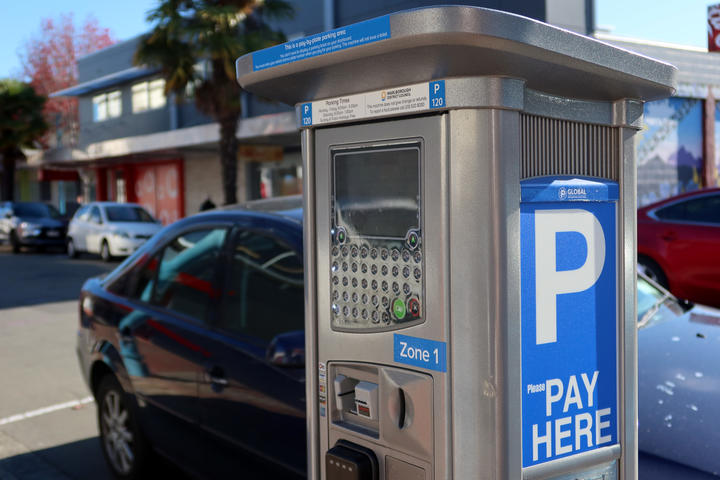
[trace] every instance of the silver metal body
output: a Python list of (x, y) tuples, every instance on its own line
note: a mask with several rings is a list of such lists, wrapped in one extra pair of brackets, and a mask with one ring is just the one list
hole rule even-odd
[[(258, 70), (250, 54), (238, 59), (238, 82), (252, 92), (296, 105), (301, 126), (305, 101), (317, 108), (326, 99), (355, 101), (352, 95), (425, 82), (444, 81), (443, 107), (335, 120), (326, 116), (321, 126), (306, 124), (302, 132), (304, 158), (307, 367), (309, 478), (327, 478), (324, 453), (341, 439), (372, 449), (379, 462), (379, 479), (450, 479), (637, 478), (637, 355), (635, 327), (635, 171), (633, 137), (641, 125), (642, 101), (666, 96), (674, 90), (674, 67), (519, 16), (472, 7), (438, 7), (391, 14), (387, 39)], [(522, 454), (522, 419), (520, 244), (520, 181), (548, 175), (599, 177), (619, 183), (617, 234), (618, 443), (524, 468)], [(333, 154), (346, 148), (388, 147), (409, 142), (420, 142), (420, 210), (422, 229), (423, 309), (421, 322), (352, 332), (335, 327), (334, 298), (335, 255), (339, 255), (334, 219)], [(396, 361), (397, 333), (447, 344), (446, 371), (415, 367)], [(378, 417), (359, 420), (347, 414), (337, 391), (346, 378), (379, 386)], [(398, 428), (395, 391), (404, 392), (410, 421)]]

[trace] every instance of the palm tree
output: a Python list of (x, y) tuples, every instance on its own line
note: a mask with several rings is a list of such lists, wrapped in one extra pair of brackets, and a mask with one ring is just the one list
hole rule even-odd
[[(214, 118), (220, 125), (220, 156), (224, 198), (225, 204), (236, 203), (237, 165), (238, 142), (236, 133), (241, 113), (240, 88), (236, 80), (234, 61), (241, 55), (285, 41), (283, 33), (273, 30), (265, 21), (269, 19), (289, 18), (294, 13), (291, 5), (284, 0), (160, 0), (158, 7), (148, 13), (148, 21), (154, 24), (153, 30), (142, 39), (135, 54), (134, 62), (139, 65), (158, 66), (166, 82), (166, 93), (175, 92), (181, 100), (188, 84), (193, 84), (195, 103), (199, 110)], [(209, 62), (208, 75), (199, 75), (196, 65), (205, 61)]]
[(46, 98), (36, 93), (31, 85), (16, 80), (2, 79), (0, 83), (0, 155), (2, 159), (3, 177), (2, 200), (14, 200), (14, 178), (16, 161), (26, 159), (22, 149), (33, 147), (35, 142), (41, 138), (48, 128), (43, 115), (43, 110)]

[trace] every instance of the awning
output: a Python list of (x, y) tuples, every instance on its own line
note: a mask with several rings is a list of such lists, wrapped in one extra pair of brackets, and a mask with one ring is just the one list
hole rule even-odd
[(137, 66), (88, 81), (50, 94), (50, 98), (59, 97), (70, 97), (82, 95), (105, 89), (109, 87), (139, 78), (148, 76), (158, 72), (160, 69), (141, 66)]

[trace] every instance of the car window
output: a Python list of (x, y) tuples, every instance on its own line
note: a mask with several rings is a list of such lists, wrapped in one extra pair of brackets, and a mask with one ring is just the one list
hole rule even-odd
[(54, 207), (41, 203), (16, 203), (14, 210), (14, 214), (19, 217), (26, 218), (59, 218), (60, 216), (59, 212)]
[(657, 303), (662, 301), (667, 295), (651, 284), (642, 277), (638, 276), (637, 281), (637, 307), (638, 321), (640, 321), (649, 311), (655, 307)]
[(78, 219), (85, 220), (87, 219), (87, 214), (89, 210), (90, 207), (87, 205), (83, 205), (75, 212), (74, 219)]
[(158, 264), (158, 254), (149, 259), (147, 255), (142, 255), (128, 270), (113, 281), (107, 287), (108, 291), (119, 295), (146, 302), (150, 302), (155, 282)]
[(105, 210), (108, 221), (117, 222), (147, 222), (151, 223), (155, 221), (153, 217), (145, 210), (141, 207), (135, 206), (108, 206)]
[(248, 231), (243, 231), (238, 233), (232, 244), (230, 266), (220, 318), (222, 328), (241, 335), (249, 341), (261, 345), (266, 345), (278, 334), (304, 329), (304, 318), (303, 267), (302, 258), (289, 247), (271, 237)]
[(208, 305), (212, 301), (218, 302), (221, 294), (218, 285), (218, 259), (225, 240), (226, 228), (193, 230), (177, 237), (164, 247), (160, 260), (155, 288), (151, 303), (204, 322)]
[(679, 202), (657, 210), (655, 214), (659, 219), (666, 220), (695, 222), (706, 223), (720, 224), (720, 195), (709, 195), (701, 197)]
[(90, 211), (89, 216), (89, 221), (95, 222), (96, 223), (100, 223), (101, 221), (101, 216), (99, 208), (97, 206), (93, 206)]

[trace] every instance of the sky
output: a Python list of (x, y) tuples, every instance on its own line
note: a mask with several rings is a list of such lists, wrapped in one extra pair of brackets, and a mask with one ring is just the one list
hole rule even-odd
[[(64, 13), (73, 13), (77, 25), (82, 23), (89, 13), (98, 19), (100, 26), (109, 28), (117, 40), (126, 40), (148, 30), (150, 25), (145, 22), (146, 12), (155, 6), (156, 0), (24, 0), (0, 0), (0, 78), (19, 75), (20, 70), (18, 52), (30, 38), (39, 34), (41, 18), (55, 18)], [(609, 30), (613, 35), (702, 47), (706, 47), (706, 25), (707, 5), (720, 2), (719, 0), (595, 0), (596, 25), (600, 28)], [(438, 0), (439, 4), (453, 1)]]
[(147, 11), (153, 8), (156, 0), (0, 0), (0, 78), (18, 76), (21, 70), (18, 53), (30, 38), (39, 36), (41, 19), (46, 18), (56, 19), (62, 14), (73, 13), (76, 27), (81, 26), (90, 13), (98, 20), (99, 26), (109, 28), (115, 39), (122, 41), (133, 37), (148, 30), (149, 26), (145, 20)]

